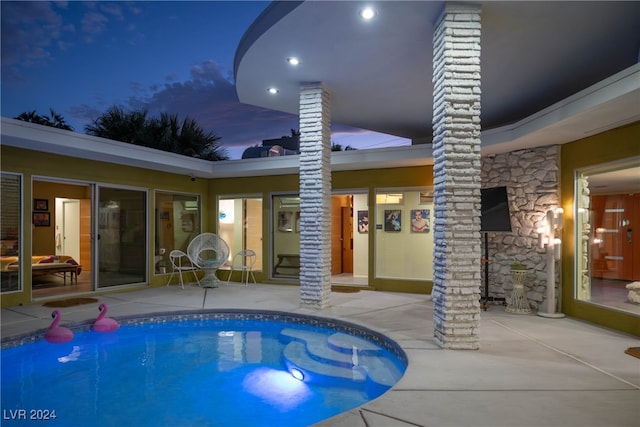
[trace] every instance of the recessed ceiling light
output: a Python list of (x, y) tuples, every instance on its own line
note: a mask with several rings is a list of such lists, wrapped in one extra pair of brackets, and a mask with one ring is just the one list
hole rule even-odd
[(269, 93), (273, 95), (277, 94), (279, 91), (278, 89), (274, 87), (271, 87), (267, 89), (268, 93)]
[(289, 57), (288, 59), (287, 57), (287, 62), (290, 64), (295, 66), (300, 64), (300, 60), (296, 57)]
[(366, 20), (370, 20), (374, 18), (377, 14), (376, 10), (370, 7), (366, 7), (360, 11), (360, 15), (362, 19)]

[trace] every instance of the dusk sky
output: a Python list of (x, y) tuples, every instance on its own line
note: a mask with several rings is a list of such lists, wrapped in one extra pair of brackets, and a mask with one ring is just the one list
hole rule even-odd
[[(85, 133), (85, 127), (111, 106), (116, 105), (126, 110), (146, 109), (151, 117), (163, 112), (194, 118), (204, 130), (220, 136), (222, 145), (232, 159), (240, 158), (245, 148), (261, 144), (262, 140), (288, 135), (291, 129), (299, 129), (297, 116), (238, 103), (233, 76), (233, 59), (241, 37), (258, 15), (268, 6), (269, 2), (237, 1), (78, 2), (2, 1), (1, 7), (1, 116), (13, 118), (21, 113), (36, 110), (37, 114), (48, 115), (51, 108), (64, 117), (77, 133)], [(334, 123), (331, 142), (360, 149), (407, 145), (409, 141), (398, 137), (350, 128)]]

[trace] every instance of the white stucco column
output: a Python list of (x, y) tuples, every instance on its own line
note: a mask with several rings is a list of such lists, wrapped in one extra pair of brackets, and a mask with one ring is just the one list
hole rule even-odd
[(330, 95), (326, 87), (320, 82), (301, 85), (299, 110), (300, 150), (300, 265), (300, 294), (301, 306), (310, 308), (321, 309), (330, 305), (331, 283), (331, 241), (330, 237), (331, 221), (330, 215), (331, 201), (331, 132)]
[(455, 349), (479, 349), (479, 333), (481, 274), (480, 195), (481, 180), (480, 133), (480, 44), (481, 30), (480, 7), (475, 5), (447, 4), (434, 32), (433, 49), (433, 80), (434, 86), (433, 113), (434, 195), (435, 206), (434, 225), (434, 284), (432, 293), (434, 309), (434, 337), (441, 347)]

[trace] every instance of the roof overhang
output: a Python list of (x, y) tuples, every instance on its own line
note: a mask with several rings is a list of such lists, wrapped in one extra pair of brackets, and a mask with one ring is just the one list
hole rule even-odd
[[(1, 144), (29, 150), (148, 169), (204, 178), (221, 178), (294, 174), (299, 172), (299, 155), (289, 156), (220, 161), (207, 161), (149, 148), (26, 122), (2, 117), (1, 122)], [(432, 155), (430, 146), (426, 145), (339, 152), (332, 152), (331, 159), (332, 170), (353, 170), (400, 167), (432, 164)]]
[[(481, 132), (482, 154), (486, 155), (553, 144), (563, 144), (640, 120), (640, 63), (629, 68), (603, 81), (514, 124)], [(2, 117), (1, 122), (1, 144), (31, 150), (173, 173), (204, 178), (223, 178), (278, 175), (299, 173), (299, 155), (211, 162), (149, 148)], [(331, 168), (335, 171), (373, 169), (429, 165), (433, 164), (431, 143), (411, 146), (331, 152)]]
[(508, 125), (482, 132), (482, 154), (486, 155), (548, 145), (564, 144), (635, 122), (640, 121), (640, 64), (635, 64), (627, 69), (513, 124)]

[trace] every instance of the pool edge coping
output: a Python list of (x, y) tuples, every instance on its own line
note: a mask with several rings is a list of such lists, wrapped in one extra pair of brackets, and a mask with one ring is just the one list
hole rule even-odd
[[(295, 313), (279, 310), (267, 310), (232, 308), (184, 310), (155, 312), (151, 313), (111, 317), (124, 325), (133, 325), (141, 323), (160, 323), (170, 321), (203, 320), (214, 319), (222, 320), (227, 319), (242, 319), (242, 316), (248, 316), (245, 320), (287, 320), (293, 323), (307, 324), (334, 329), (364, 338), (381, 346), (392, 353), (405, 367), (405, 372), (409, 365), (409, 359), (407, 354), (400, 344), (387, 335), (363, 325), (351, 321), (302, 313)], [(44, 339), (47, 328), (43, 328), (30, 332), (0, 338), (0, 350), (34, 342)], [(84, 332), (92, 330), (93, 320), (65, 324), (72, 332)]]

